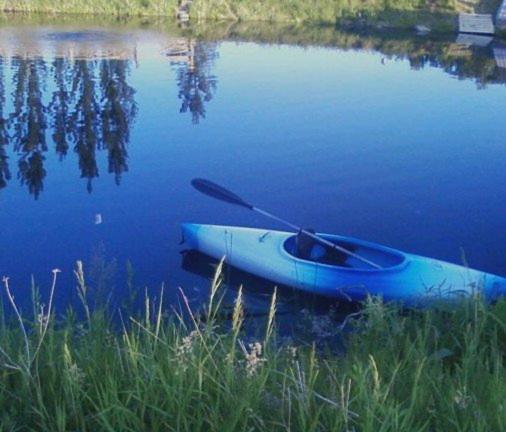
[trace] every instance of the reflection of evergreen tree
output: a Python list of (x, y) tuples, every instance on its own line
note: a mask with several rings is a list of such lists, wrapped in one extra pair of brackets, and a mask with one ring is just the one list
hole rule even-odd
[(45, 158), (40, 150), (36, 150), (22, 155), (18, 163), (18, 177), (21, 181), (22, 184), (26, 184), (30, 193), (37, 199), (43, 188), (43, 180), (46, 174), (43, 164)]
[(53, 130), (52, 137), (56, 147), (56, 153), (62, 158), (67, 154), (69, 147), (68, 138), (69, 124), (68, 126), (69, 110), (70, 103), (69, 98), (70, 95), (68, 90), (67, 81), (69, 77), (69, 60), (59, 57), (54, 59), (52, 66), (56, 89), (54, 92), (50, 105), (51, 119), (51, 125)]
[[(55, 149), (61, 160), (72, 146), (77, 154), (81, 177), (86, 178), (88, 191), (92, 191), (92, 179), (98, 176), (97, 151), (107, 149), (109, 172), (113, 173), (118, 184), (122, 173), (127, 170), (127, 150), (130, 126), (137, 112), (133, 88), (128, 85), (129, 60), (87, 60), (83, 59), (72, 61), (66, 58), (54, 58), (49, 67), (42, 58), (29, 58), (13, 57), (10, 64), (12, 73), (12, 110), (7, 119), (4, 118), (5, 96), (4, 59), (0, 57), (0, 188), (4, 187), (10, 176), (7, 164), (6, 144), (11, 143), (13, 150), (19, 155), (18, 168), (18, 178), (37, 199), (42, 190), (46, 171), (44, 167), (45, 155), (47, 151), (46, 137), (48, 126), (52, 131), (51, 137), (55, 144)], [(50, 94), (45, 94), (48, 87), (52, 89)], [(45, 87), (50, 79), (52, 84)]]
[[(136, 115), (135, 91), (128, 83), (130, 60), (114, 59), (82, 59), (54, 58), (49, 65), (40, 57), (25, 58), (18, 56), (10, 59), (0, 58), (0, 189), (5, 187), (11, 176), (8, 168), (7, 145), (11, 145), (13, 153), (18, 153), (18, 178), (36, 198), (41, 191), (46, 174), (44, 165), (47, 148), (46, 138), (50, 136), (58, 156), (63, 159), (72, 148), (77, 154), (81, 177), (87, 179), (87, 187), (91, 192), (92, 180), (99, 175), (97, 157), (100, 151), (107, 155), (109, 172), (113, 174), (117, 184), (128, 167), (128, 144), (130, 137), (130, 126)], [(380, 34), (360, 35), (337, 31), (333, 28), (323, 28), (304, 35), (300, 27), (291, 27), (275, 34), (270, 26), (264, 42), (324, 45), (335, 48), (375, 50), (387, 57), (409, 60), (412, 68), (437, 67), (460, 79), (473, 78), (480, 87), (490, 83), (506, 83), (506, 69), (497, 68), (489, 48), (467, 48), (448, 40)], [(217, 80), (212, 71), (213, 63), (217, 56), (216, 42), (186, 40), (183, 53), (175, 55), (177, 66), (178, 97), (181, 101), (181, 112), (190, 112), (194, 123), (205, 117), (207, 104), (216, 92)], [(262, 38), (255, 23), (250, 32), (252, 39)], [(5, 83), (8, 78), (12, 80), (12, 92), (7, 96)], [(12, 107), (12, 112), (6, 113), (6, 107)]]
[(71, 127), (71, 134), (79, 160), (79, 165), (81, 172), (81, 177), (88, 179), (87, 186), (88, 191), (91, 192), (92, 188), (91, 180), (98, 176), (98, 168), (95, 154), (98, 140), (99, 127), (97, 115), (100, 111), (99, 101), (95, 89), (95, 81), (93, 63), (85, 60), (77, 60), (74, 66), (74, 70), (72, 87), (73, 99), (76, 101), (75, 108), (70, 117)]
[(216, 43), (200, 42), (196, 42), (194, 46), (188, 62), (181, 65), (177, 72), (177, 82), (179, 90), (178, 96), (182, 101), (180, 112), (191, 112), (193, 123), (198, 123), (201, 118), (205, 118), (205, 103), (211, 100), (217, 84), (217, 78), (211, 74), (212, 63), (217, 56)]
[(21, 155), (18, 165), (19, 169), (18, 176), (22, 184), (26, 184), (30, 192), (37, 198), (43, 188), (43, 180), (46, 174), (43, 164), (45, 158), (43, 154), (47, 149), (45, 135), (47, 125), (46, 118), (47, 111), (42, 102), (43, 79), (45, 78), (46, 66), (44, 61), (40, 57), (28, 60), (15, 57), (12, 64), (15, 71), (13, 79), (14, 89), (14, 111), (11, 115), (9, 121), (13, 125), (11, 138), (14, 148)]
[(124, 66), (124, 62), (117, 60), (113, 60), (109, 62), (102, 62), (100, 70), (100, 81), (103, 98), (103, 104), (101, 115), (103, 145), (108, 150), (108, 169), (110, 173), (114, 173), (116, 182), (119, 183), (122, 173), (128, 170), (127, 161), (127, 151), (126, 146), (129, 139), (129, 125), (135, 116), (137, 111), (137, 107), (133, 99), (134, 89), (127, 84), (127, 70)]
[(8, 157), (6, 153), (6, 148), (8, 143), (7, 126), (7, 122), (4, 116), (5, 97), (4, 78), (4, 59), (0, 55), (0, 189), (4, 188), (10, 178), (10, 173), (8, 165)]

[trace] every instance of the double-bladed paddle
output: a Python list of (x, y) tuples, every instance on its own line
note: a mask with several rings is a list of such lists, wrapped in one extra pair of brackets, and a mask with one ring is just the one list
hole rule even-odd
[(274, 215), (247, 202), (234, 193), (211, 181), (200, 178), (196, 178), (191, 181), (193, 187), (202, 193), (209, 196), (228, 203), (244, 207), (277, 221), (282, 223), (299, 232), (302, 232), (316, 241), (326, 246), (337, 250), (361, 261), (376, 269), (381, 269), (381, 266), (341, 246), (327, 240), (315, 234)]

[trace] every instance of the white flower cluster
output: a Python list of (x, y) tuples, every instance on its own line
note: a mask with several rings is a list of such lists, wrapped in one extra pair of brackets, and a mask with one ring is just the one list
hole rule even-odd
[(181, 344), (177, 347), (177, 356), (178, 358), (182, 358), (189, 354), (192, 350), (193, 348), (194, 342), (198, 335), (198, 331), (197, 330), (193, 330), (189, 335), (184, 337), (182, 340)]
[(266, 360), (262, 355), (262, 350), (263, 350), (261, 342), (255, 342), (248, 345), (249, 350), (245, 351), (246, 371), (248, 376), (252, 376), (256, 374), (258, 370), (261, 366)]

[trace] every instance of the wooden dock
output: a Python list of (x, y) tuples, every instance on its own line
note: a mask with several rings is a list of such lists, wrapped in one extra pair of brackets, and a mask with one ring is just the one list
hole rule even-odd
[(460, 13), (459, 16), (459, 32), (463, 33), (484, 34), (494, 34), (495, 30), (492, 15), (490, 14), (472, 14)]

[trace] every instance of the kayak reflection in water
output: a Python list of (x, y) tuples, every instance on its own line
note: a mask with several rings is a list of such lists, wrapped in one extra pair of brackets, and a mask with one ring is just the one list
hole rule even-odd
[[(301, 259), (312, 261), (324, 264), (334, 265), (346, 267), (352, 267), (346, 262), (349, 257), (348, 255), (336, 249), (332, 248), (320, 243), (307, 233), (315, 234), (315, 230), (308, 228), (298, 232), (297, 234), (295, 244), (296, 256)], [(356, 248), (350, 245), (345, 246), (352, 253)]]

